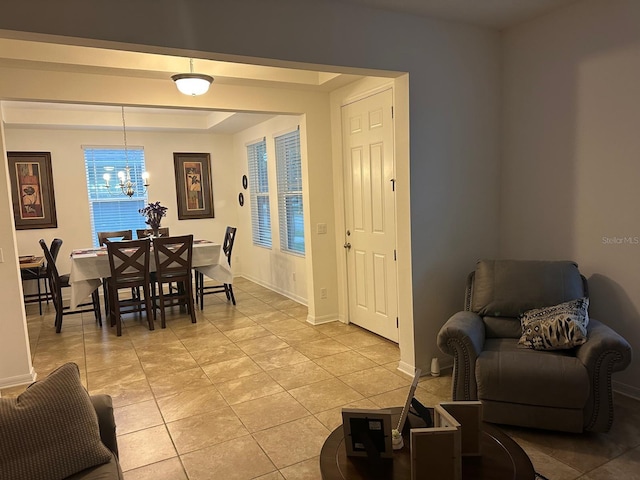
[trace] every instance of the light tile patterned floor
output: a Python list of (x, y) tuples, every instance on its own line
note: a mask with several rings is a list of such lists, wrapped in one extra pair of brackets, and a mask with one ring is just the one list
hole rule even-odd
[[(55, 335), (51, 305), (43, 317), (30, 305), (28, 323), (34, 366), (40, 378), (64, 362), (73, 361), (80, 366), (82, 378), (90, 393), (109, 393), (114, 399), (121, 462), (126, 480), (239, 479), (287, 480), (320, 479), (318, 456), (325, 438), (340, 422), (341, 407), (373, 408), (403, 404), (410, 380), (396, 369), (400, 355), (396, 345), (357, 327), (334, 323), (314, 327), (306, 323), (306, 308), (274, 292), (239, 277), (233, 287), (239, 304), (235, 307), (222, 301), (223, 296), (209, 295), (195, 325), (177, 310), (167, 318), (168, 329), (151, 331), (134, 316), (125, 318), (123, 336), (117, 338), (112, 327), (97, 328), (89, 314), (65, 316), (62, 334)], [(640, 402), (617, 395), (615, 424), (608, 434), (573, 435), (508, 427), (504, 429), (528, 452), (537, 470), (551, 480), (640, 479)], [(437, 378), (423, 377), (417, 390), (417, 398), (427, 405), (450, 399), (450, 376), (445, 374)], [(24, 388), (2, 390), (3, 396), (18, 395)]]

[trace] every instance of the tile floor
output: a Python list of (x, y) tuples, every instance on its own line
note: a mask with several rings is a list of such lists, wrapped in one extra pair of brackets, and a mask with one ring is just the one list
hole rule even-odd
[[(218, 295), (207, 296), (204, 312), (198, 311), (198, 324), (193, 324), (177, 311), (168, 317), (168, 329), (151, 331), (134, 316), (125, 318), (123, 336), (117, 338), (113, 328), (96, 326), (90, 314), (65, 316), (62, 334), (54, 334), (52, 308), (41, 318), (37, 313), (37, 306), (29, 306), (28, 323), (34, 366), (41, 378), (64, 362), (73, 361), (80, 366), (82, 378), (90, 393), (109, 393), (114, 399), (121, 462), (126, 480), (275, 479), (319, 479), (318, 454), (327, 435), (341, 422), (341, 407), (372, 408), (403, 404), (410, 380), (396, 370), (399, 357), (398, 346), (355, 326), (333, 323), (314, 327), (306, 323), (306, 307), (239, 277), (234, 285), (238, 305), (234, 308)], [(528, 452), (537, 471), (552, 480), (640, 479), (640, 402), (617, 395), (615, 424), (608, 434), (574, 435), (505, 427), (506, 431)], [(431, 404), (450, 398), (450, 375), (422, 378), (416, 394), (421, 403)], [(18, 395), (24, 388), (3, 389), (2, 396)]]

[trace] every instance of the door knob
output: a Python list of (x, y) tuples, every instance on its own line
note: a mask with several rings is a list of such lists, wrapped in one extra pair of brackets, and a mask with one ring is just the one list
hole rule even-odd
[(344, 248), (346, 249), (350, 249), (351, 248), (351, 244), (347, 242), (347, 243), (344, 244)]

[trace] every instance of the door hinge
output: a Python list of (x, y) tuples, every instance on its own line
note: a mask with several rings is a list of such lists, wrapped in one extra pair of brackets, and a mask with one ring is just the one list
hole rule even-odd
[(391, 179), (390, 181), (392, 185), (392, 191), (395, 192), (395, 189), (396, 179), (392, 178), (394, 179)]
[(399, 328), (399, 319), (400, 318), (396, 317), (396, 327)]
[(394, 261), (397, 261), (397, 252), (395, 248), (394, 251)]
[(393, 120), (394, 117), (394, 108), (395, 107), (391, 106), (391, 114)]

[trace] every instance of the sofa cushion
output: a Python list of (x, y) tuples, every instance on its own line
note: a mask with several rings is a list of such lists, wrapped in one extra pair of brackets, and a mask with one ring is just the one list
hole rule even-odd
[(520, 316), (520, 320), (522, 327), (522, 335), (518, 342), (521, 346), (538, 350), (548, 350), (569, 349), (584, 344), (587, 340), (588, 311), (589, 299), (585, 297), (549, 307), (527, 311)]
[(569, 261), (530, 261), (508, 260), (480, 260), (476, 266), (473, 283), (473, 297), (471, 310), (483, 316), (515, 317), (528, 310), (557, 304), (585, 296), (584, 287), (577, 265)]
[(81, 383), (78, 367), (75, 363), (67, 363), (56, 370), (43, 380), (34, 383), (16, 398), (0, 398), (0, 477), (4, 480), (61, 480), (85, 469), (108, 462), (112, 459), (112, 453), (101, 443), (97, 416), (88, 394)]
[(521, 323), (517, 317), (503, 317), (483, 316), (483, 320), (485, 327), (485, 334), (486, 338), (513, 338), (517, 339), (521, 337), (522, 331)]
[(479, 399), (547, 407), (570, 408), (584, 408), (590, 392), (588, 372), (580, 361), (567, 350), (549, 351), (540, 351), (518, 348), (517, 339), (487, 339), (483, 351), (477, 359), (475, 372)]

